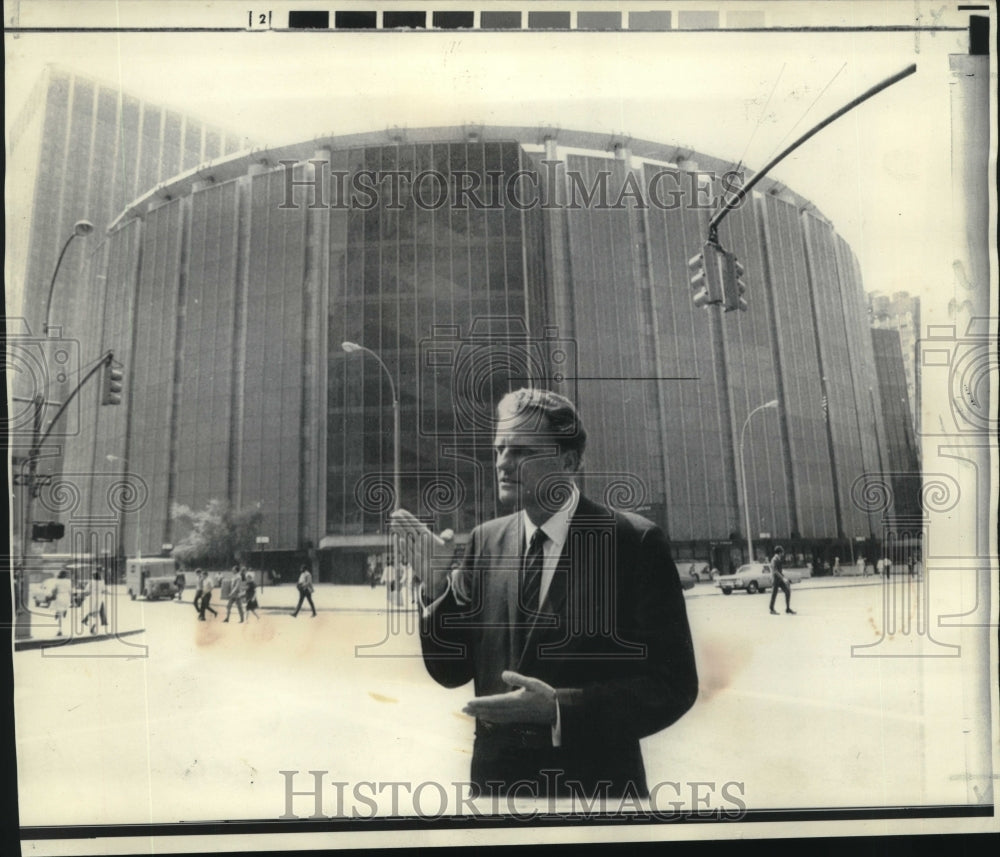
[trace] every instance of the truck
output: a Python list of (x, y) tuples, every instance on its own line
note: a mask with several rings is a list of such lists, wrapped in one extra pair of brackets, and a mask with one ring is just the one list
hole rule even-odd
[(170, 599), (175, 597), (178, 590), (175, 580), (178, 569), (178, 563), (172, 558), (155, 557), (126, 559), (126, 588), (130, 598), (134, 600), (141, 596), (147, 600)]

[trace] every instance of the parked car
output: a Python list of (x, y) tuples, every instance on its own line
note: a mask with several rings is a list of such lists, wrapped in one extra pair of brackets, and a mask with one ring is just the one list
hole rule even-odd
[[(719, 576), (716, 583), (724, 595), (728, 595), (737, 589), (743, 589), (749, 594), (765, 591), (773, 585), (773, 574), (769, 563), (750, 563), (740, 567), (735, 574)], [(792, 583), (799, 582), (803, 576), (802, 570), (794, 569), (784, 569), (784, 575)]]
[[(72, 581), (72, 604), (77, 607), (81, 605), (89, 592), (89, 581), (86, 575), (90, 567), (84, 564), (70, 564), (63, 569), (69, 573), (68, 579)], [(31, 587), (31, 597), (36, 607), (49, 607), (55, 598), (58, 576), (52, 576)]]

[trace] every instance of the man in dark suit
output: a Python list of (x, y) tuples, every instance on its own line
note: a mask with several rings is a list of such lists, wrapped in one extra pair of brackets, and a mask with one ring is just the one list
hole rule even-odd
[[(463, 710), (477, 718), (470, 781), (483, 792), (529, 795), (645, 796), (648, 792), (639, 740), (672, 724), (694, 704), (698, 689), (692, 644), (681, 585), (665, 537), (655, 525), (638, 515), (613, 512), (580, 495), (576, 484), (587, 436), (572, 404), (554, 392), (520, 389), (500, 401), (494, 451), (499, 500), (518, 511), (474, 528), (461, 566), (450, 572), (433, 567), (431, 592), (422, 593), (421, 639), (425, 666), (432, 677), (447, 688), (474, 681), (475, 696)], [(429, 534), (409, 512), (393, 513), (396, 532)]]

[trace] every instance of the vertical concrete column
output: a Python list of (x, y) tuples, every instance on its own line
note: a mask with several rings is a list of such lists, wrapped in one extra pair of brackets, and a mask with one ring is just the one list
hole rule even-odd
[[(723, 330), (723, 312), (720, 306), (708, 306), (712, 370), (716, 395), (718, 428), (722, 440), (721, 449), (723, 480), (721, 487), (728, 532), (740, 531), (743, 520), (737, 470), (736, 450), (739, 440), (739, 428), (735, 425), (728, 381), (727, 358)], [(683, 172), (688, 173), (689, 193), (684, 199), (689, 204), (702, 195), (698, 191), (698, 163), (690, 157), (685, 156), (678, 159), (678, 167)], [(699, 217), (702, 235), (707, 236), (710, 212), (704, 212)]]
[[(544, 159), (547, 163), (542, 174), (542, 182), (552, 181), (550, 208), (542, 213), (545, 225), (547, 267), (551, 285), (552, 302), (543, 324), (553, 324), (557, 327), (559, 338), (572, 340), (576, 336), (570, 281), (570, 256), (568, 250), (568, 234), (564, 207), (566, 199), (566, 161), (560, 157), (555, 134), (544, 138)], [(553, 385), (562, 394), (573, 395), (569, 385), (566, 381)]]
[(244, 448), (245, 404), (248, 296), (249, 282), (249, 257), (251, 242), (252, 210), (252, 176), (267, 170), (264, 164), (252, 164), (248, 170), (248, 174), (238, 179), (236, 212), (237, 220), (236, 279), (234, 293), (235, 314), (234, 329), (233, 404), (231, 410), (231, 445), (237, 452), (232, 463), (229, 480), (229, 492), (231, 501), (238, 507), (242, 507), (243, 496), (242, 475), (242, 452)]
[(162, 543), (175, 543), (172, 531), (172, 521), (169, 512), (175, 501), (179, 451), (178, 430), (178, 421), (183, 373), (183, 346), (186, 329), (187, 291), (189, 275), (188, 265), (189, 261), (191, 232), (191, 199), (190, 194), (182, 200), (182, 234), (179, 246), (177, 311), (174, 343), (173, 348), (173, 373), (171, 385), (171, 399), (169, 421), (169, 436), (167, 500), (166, 506), (167, 512)]
[(663, 376), (661, 364), (651, 270), (648, 213), (649, 202), (644, 188), (642, 167), (633, 167), (631, 147), (623, 145), (616, 148), (616, 157), (622, 164), (623, 169), (633, 176), (635, 186), (642, 189), (641, 197), (645, 207), (634, 205), (627, 209), (630, 237), (634, 251), (631, 255), (634, 280), (639, 291), (640, 311), (647, 324), (638, 329), (642, 374), (657, 379), (643, 389), (644, 397), (646, 446), (652, 465), (650, 472), (655, 475), (649, 489), (649, 501), (661, 510), (657, 522), (669, 536), (668, 521), (666, 517), (666, 471), (664, 445), (662, 441), (666, 424), (659, 379)]
[(832, 487), (837, 535), (838, 539), (845, 536), (842, 505), (842, 490), (838, 462), (835, 452), (829, 410), (830, 398), (828, 393), (826, 369), (819, 324), (816, 295), (817, 283), (816, 261), (810, 243), (810, 224), (808, 212), (802, 211), (800, 215), (801, 233), (806, 264), (808, 292), (812, 319), (813, 334), (818, 345), (817, 351), (820, 377), (821, 397), (827, 404), (827, 412), (824, 417), (824, 430), (827, 443), (830, 463), (830, 483)]
[(763, 198), (755, 194), (754, 203), (757, 209), (759, 234), (763, 267), (762, 285), (768, 323), (768, 336), (775, 373), (777, 397), (779, 401), (778, 416), (782, 463), (786, 482), (789, 492), (790, 530), (801, 534), (801, 525), (799, 515), (799, 500), (792, 463), (787, 413), (787, 401), (784, 368), (778, 343), (778, 323), (774, 290), (773, 262), (771, 229), (767, 213), (767, 207)]
[[(322, 487), (325, 483), (325, 433), (323, 427), (325, 420), (325, 398), (321, 388), (325, 381), (324, 365), (327, 359), (325, 304), (323, 297), (327, 280), (329, 221), (329, 208), (308, 206), (305, 211), (306, 225), (303, 307), (303, 357), (301, 370), (302, 398), (300, 430), (300, 486), (298, 528), (298, 540), (301, 547), (309, 540), (316, 546), (324, 531), (320, 521)], [(305, 179), (324, 185), (329, 179), (331, 150), (324, 147), (316, 150), (310, 162), (304, 165)], [(326, 199), (326, 195), (317, 191), (316, 200)]]

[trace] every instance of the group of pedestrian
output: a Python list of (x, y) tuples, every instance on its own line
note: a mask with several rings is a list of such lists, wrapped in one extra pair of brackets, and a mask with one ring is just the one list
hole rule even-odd
[[(107, 588), (101, 571), (94, 571), (90, 582), (82, 596), (87, 605), (87, 611), (80, 616), (80, 634), (84, 633), (89, 625), (90, 634), (97, 634), (98, 622), (105, 629), (107, 625), (107, 613), (105, 604), (107, 595)], [(65, 618), (70, 625), (69, 613), (75, 606), (73, 577), (68, 569), (62, 569), (57, 575), (53, 593), (53, 609), (57, 624), (57, 636), (63, 636), (62, 622)], [(83, 607), (84, 600), (78, 606)]]
[[(253, 573), (243, 565), (235, 564), (228, 580), (229, 588), (226, 606), (226, 612), (223, 622), (229, 622), (234, 606), (242, 624), (251, 613), (259, 622), (258, 584)], [(206, 621), (205, 612), (211, 613), (214, 618), (220, 613), (212, 607), (211, 600), (215, 582), (212, 576), (198, 567), (196, 571), (197, 580), (193, 605), (198, 614), (199, 621)], [(312, 598), (314, 590), (311, 572), (307, 566), (302, 566), (297, 586), (299, 594), (299, 601), (292, 615), (297, 616), (304, 602), (308, 602), (314, 618), (317, 614)]]
[[(257, 593), (257, 584), (252, 572), (237, 563), (233, 567), (229, 582), (229, 594), (224, 622), (229, 622), (233, 607), (237, 608), (240, 623), (245, 621), (244, 604), (247, 616), (252, 613), (259, 621)], [(209, 612), (215, 617), (220, 614), (211, 606), (211, 598), (214, 587), (214, 579), (200, 568), (196, 570), (197, 579), (196, 590), (193, 604), (199, 615), (199, 621), (205, 621), (205, 613)]]

